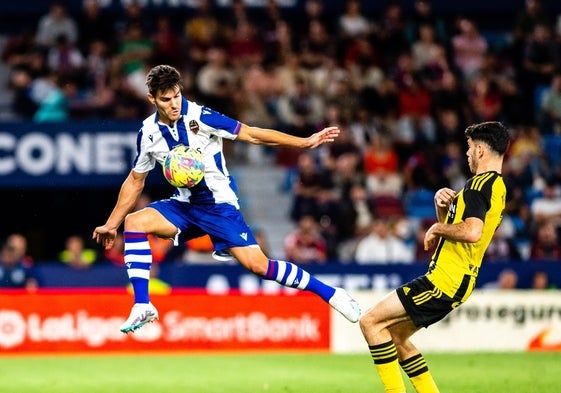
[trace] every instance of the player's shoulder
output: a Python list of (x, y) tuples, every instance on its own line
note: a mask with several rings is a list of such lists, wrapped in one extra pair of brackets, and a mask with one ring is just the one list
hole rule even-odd
[(142, 126), (141, 130), (149, 129), (152, 128), (157, 127), (157, 123), (156, 118), (157, 113), (156, 112), (146, 118), (142, 121)]
[(485, 173), (478, 174), (469, 179), (466, 184), (466, 189), (476, 191), (481, 191), (487, 189), (491, 187), (495, 184), (496, 180), (500, 180), (501, 184), (503, 182), (501, 175), (494, 171), (484, 172)]

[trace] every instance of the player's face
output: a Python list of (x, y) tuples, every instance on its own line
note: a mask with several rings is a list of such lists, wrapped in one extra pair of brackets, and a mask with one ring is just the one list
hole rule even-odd
[(181, 106), (182, 96), (179, 87), (175, 87), (162, 92), (160, 91), (156, 93), (156, 96), (148, 95), (149, 100), (156, 106), (159, 116), (160, 121), (166, 124), (171, 125), (180, 118), (181, 110)]
[(466, 153), (467, 157), (468, 163), (471, 173), (476, 174), (477, 170), (478, 163), (477, 152), (477, 146), (470, 137), (467, 141), (468, 145), (468, 149)]

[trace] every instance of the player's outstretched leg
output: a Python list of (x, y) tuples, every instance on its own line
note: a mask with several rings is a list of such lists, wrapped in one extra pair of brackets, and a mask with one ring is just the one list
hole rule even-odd
[(319, 296), (347, 319), (351, 322), (355, 323), (360, 319), (361, 311), (359, 304), (342, 288), (337, 288), (327, 285), (293, 263), (279, 260), (269, 260), (267, 272), (264, 278), (275, 281), (285, 286), (313, 292)]

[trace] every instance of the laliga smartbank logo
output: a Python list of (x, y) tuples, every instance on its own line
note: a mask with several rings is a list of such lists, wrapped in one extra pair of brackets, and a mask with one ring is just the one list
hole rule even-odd
[(82, 310), (57, 316), (42, 317), (32, 313), (26, 316), (15, 310), (1, 310), (0, 315), (0, 348), (14, 348), (29, 342), (35, 343), (48, 342), (83, 342), (92, 347), (100, 347), (109, 342), (119, 342), (130, 340), (145, 342), (165, 341), (170, 342), (229, 342), (233, 341), (257, 343), (302, 342), (317, 342), (321, 340), (320, 321), (305, 313), (295, 317), (270, 317), (260, 312), (242, 313), (227, 317), (207, 317), (187, 316), (175, 309), (162, 315), (160, 321), (146, 325), (134, 334), (126, 335), (118, 330), (123, 321), (123, 317), (105, 317), (93, 316)]

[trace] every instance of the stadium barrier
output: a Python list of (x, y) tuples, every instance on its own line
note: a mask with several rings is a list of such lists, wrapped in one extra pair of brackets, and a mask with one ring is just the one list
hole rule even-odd
[[(467, 302), (456, 309), (440, 322), (417, 332), (411, 339), (423, 352), (461, 352), (482, 351), (486, 352), (533, 351), (561, 351), (561, 292), (556, 290), (535, 291), (521, 290), (475, 290)], [(338, 318), (333, 320), (331, 350), (337, 353), (351, 353), (365, 351), (365, 343), (358, 327)], [(361, 292), (355, 295), (363, 308), (373, 305), (384, 293), (369, 293)]]
[(255, 296), (236, 294), (210, 296), (198, 291), (175, 291), (170, 295), (153, 295), (152, 300), (158, 308), (160, 319), (131, 334), (123, 334), (118, 330), (131, 309), (131, 297), (123, 290), (84, 291), (76, 290), (41, 290), (32, 294), (16, 291), (0, 291), (0, 354), (56, 352), (81, 352), (178, 351), (297, 350), (328, 351), (330, 342), (330, 309), (326, 304), (309, 294), (301, 293), (295, 295)]
[[(150, 352), (292, 351), (330, 351), (336, 353), (367, 353), (367, 348), (358, 324), (352, 324), (315, 296), (297, 291), (291, 293), (268, 295), (244, 295), (236, 291), (226, 295), (210, 295), (200, 291), (174, 290), (168, 295), (153, 295), (152, 300), (159, 310), (160, 319), (132, 334), (122, 334), (118, 328), (130, 311), (131, 297), (123, 290), (43, 290), (33, 293), (16, 290), (0, 292), (0, 355), (64, 352), (119, 352), (142, 351)], [(557, 291), (522, 291), (476, 290), (470, 299), (441, 322), (420, 331), (412, 338), (424, 352), (509, 351), (561, 351), (561, 293)], [(362, 291), (353, 293), (364, 309), (374, 304), (384, 293), (379, 291)]]

